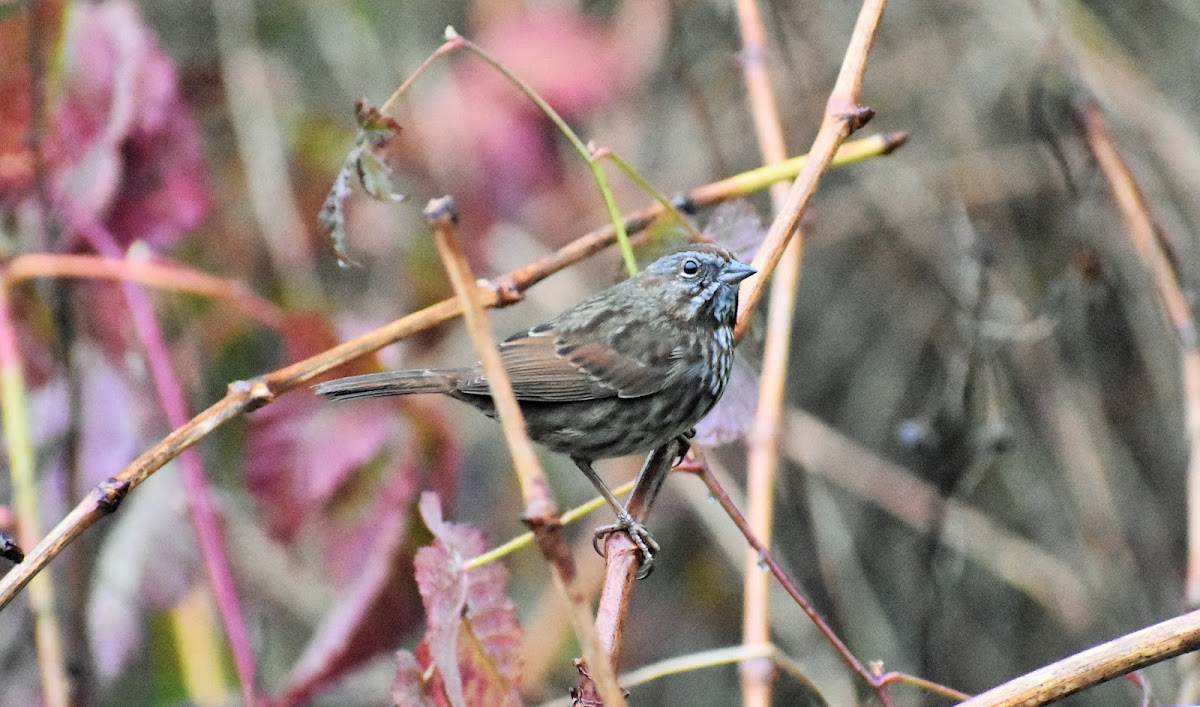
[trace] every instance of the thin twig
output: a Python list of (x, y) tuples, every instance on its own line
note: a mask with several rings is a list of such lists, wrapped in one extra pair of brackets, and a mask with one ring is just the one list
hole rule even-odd
[(456, 35), (445, 41), (428, 56), (402, 83), (380, 107), (380, 113), (389, 113), (408, 92), (419, 78), (431, 68), (441, 58), (463, 47), (464, 39)]
[(1189, 460), (1187, 472), (1188, 554), (1185, 588), (1187, 605), (1200, 606), (1200, 353), (1193, 310), (1180, 285), (1179, 278), (1157, 232), (1142, 190), (1116, 145), (1101, 109), (1092, 100), (1082, 100), (1075, 107), (1075, 116), (1087, 143), (1112, 191), (1129, 236), (1155, 286), (1162, 308), (1179, 341), (1182, 373), (1181, 383), (1189, 448)]
[(525, 507), (525, 520), (531, 526), (549, 565), (556, 584), (570, 608), (570, 616), (595, 685), (605, 704), (617, 706), (625, 704), (623, 693), (617, 683), (614, 668), (599, 643), (592, 623), (593, 618), (583, 595), (575, 585), (576, 572), (571, 554), (565, 542), (549, 485), (526, 430), (524, 419), (488, 325), (486, 309), (477, 289), (474, 276), (458, 241), (456, 208), (450, 196), (429, 201), (424, 214), (434, 233), (436, 246), (463, 312), (466, 327), (482, 366), (517, 474)]
[(957, 691), (930, 681), (903, 673), (882, 673), (875, 669), (869, 670), (853, 655), (845, 644), (801, 593), (767, 547), (757, 538), (746, 520), (708, 466), (703, 463), (688, 464), (686, 469), (700, 476), (714, 498), (718, 501), (751, 546), (758, 554), (759, 562), (770, 571), (793, 600), (809, 618), (842, 661), (874, 690), (877, 698), (886, 707), (893, 704), (887, 689), (891, 683), (903, 682), (944, 695), (964, 695)]
[[(669, 658), (623, 674), (619, 678), (620, 685), (626, 689), (643, 685), (667, 676), (691, 672), (711, 667), (762, 659), (779, 666), (815, 693), (820, 693), (816, 686), (792, 660), (772, 644), (753, 646), (741, 645), (715, 649)], [(538, 707), (569, 707), (572, 700), (560, 698), (543, 703)]]
[(621, 685), (626, 688), (638, 686), (671, 675), (694, 671), (700, 669), (761, 659), (771, 663), (775, 654), (775, 647), (770, 644), (761, 644), (752, 646), (742, 645), (734, 646), (678, 656), (649, 665), (621, 675)]
[[(231, 570), (225, 541), (213, 502), (213, 493), (200, 455), (193, 449), (186, 449), (180, 455), (187, 507), (214, 600), (229, 644), (245, 704), (250, 707), (256, 704), (256, 663)], [(135, 333), (142, 345), (157, 395), (170, 427), (185, 426), (189, 417), (186, 397), (174, 369), (168, 349), (150, 301), (145, 292), (135, 282), (123, 281), (121, 285), (130, 312)], [(97, 222), (73, 224), (103, 256), (113, 260), (120, 260), (121, 250), (114, 236)]]
[[(748, 442), (747, 459), (747, 509), (750, 526), (765, 545), (770, 548), (772, 538), (775, 478), (778, 465), (778, 446), (784, 393), (786, 386), (795, 298), (801, 270), (804, 235), (798, 231), (791, 239), (773, 278), (759, 390), (759, 401)], [(766, 36), (757, 0), (737, 0), (736, 5), (742, 42), (741, 59), (748, 100), (764, 164), (777, 164), (786, 160), (787, 152), (775, 96), (766, 62)], [(744, 560), (743, 595), (743, 644), (749, 647), (770, 645), (769, 578), (757, 570), (757, 553), (747, 547)], [(776, 672), (769, 660), (743, 661), (740, 666), (743, 705), (762, 707), (769, 705)], [(770, 189), (775, 215), (781, 210), (787, 197), (787, 186), (778, 182)]]
[(678, 207), (657, 191), (651, 183), (618, 154), (607, 148), (598, 148), (589, 144), (590, 151), (594, 159), (610, 161), (643, 191), (656, 201), (671, 215), (675, 217), (679, 223), (688, 233), (693, 242), (703, 242), (711, 240), (692, 224), (680, 211)]
[(72, 278), (125, 281), (160, 289), (198, 295), (226, 302), (243, 313), (273, 328), (280, 328), (285, 316), (280, 308), (255, 294), (239, 282), (224, 279), (181, 265), (123, 258), (109, 258), (95, 255), (73, 254), (30, 253), (16, 257), (6, 265), (0, 275), (8, 287), (25, 280), (39, 278)]
[(877, 682), (883, 686), (895, 684), (905, 684), (933, 693), (940, 695), (959, 702), (969, 699), (970, 695), (923, 678), (901, 672), (888, 672), (878, 677)]
[(526, 82), (512, 72), (502, 63), (481, 47), (462, 37), (451, 27), (446, 28), (446, 38), (448, 42), (460, 42), (462, 47), (473, 53), (499, 73), (525, 95), (548, 118), (570, 143), (578, 155), (588, 166), (596, 183), (613, 227), (616, 241), (621, 251), (626, 268), (630, 275), (636, 274), (637, 266), (624, 222), (614, 197), (607, 184), (607, 179), (600, 161), (586, 143), (579, 137), (565, 120)]
[(864, 0), (834, 88), (827, 103), (825, 114), (804, 166), (795, 180), (784, 204), (771, 226), (752, 264), (759, 272), (744, 282), (740, 299), (738, 324), (734, 336), (739, 340), (743, 337), (750, 319), (749, 315), (756, 306), (788, 243), (795, 232), (820, 179), (838, 148), (849, 135), (864, 125), (873, 115), (873, 111), (858, 104), (866, 61), (887, 0)]
[[(505, 542), (500, 545), (473, 558), (464, 563), (463, 568), (469, 571), (503, 558), (512, 553), (533, 543), (535, 539), (533, 532), (525, 532)], [(590, 500), (561, 514), (559, 521), (565, 526), (607, 505), (607, 501), (602, 497), (597, 495)], [(634, 482), (630, 481), (612, 490), (616, 497), (624, 496), (633, 488)]]
[(648, 194), (659, 202), (668, 212), (672, 212), (695, 237), (701, 236), (675, 207), (660, 195), (651, 184), (618, 155), (605, 148), (598, 148), (582, 140), (562, 117), (528, 84), (483, 48), (460, 35), (451, 25), (445, 29), (445, 41), (402, 83), (383, 105), (380, 111), (389, 111), (411, 88), (418, 77), (424, 73), (440, 58), (460, 49), (467, 50), (486, 63), (526, 96), (568, 141), (592, 173), (614, 229), (615, 236), (629, 275), (637, 273), (637, 264), (622, 217), (603, 170), (602, 160), (610, 160)]
[[(28, 548), (37, 542), (41, 534), (41, 515), (35, 470), (34, 451), (30, 435), (25, 380), (7, 293), (0, 287), (0, 409), (9, 465), (17, 527), (17, 539), (21, 546)], [(44, 702), (55, 707), (69, 705), (70, 685), (66, 671), (61, 630), (55, 610), (55, 591), (49, 574), (40, 577), (30, 586), (29, 605), (34, 621), (34, 634)]]
[[(940, 493), (935, 486), (909, 471), (878, 456), (810, 414), (792, 409), (788, 414), (781, 449), (782, 453), (813, 475), (886, 512), (902, 523), (921, 533), (930, 533)], [(1093, 614), (1085, 584), (1071, 567), (1035, 544), (1002, 527), (982, 512), (956, 499), (949, 499), (945, 502), (943, 526), (954, 530), (940, 534), (939, 541), (948, 548), (960, 553), (1040, 605), (1069, 631), (1081, 632)]]
[[(706, 464), (691, 464), (687, 469), (698, 474), (714, 497), (743, 534), (749, 544), (758, 554), (758, 562), (766, 566), (793, 600), (809, 618), (844, 663), (863, 680), (874, 687), (876, 678), (850, 651), (844, 643), (832, 630), (816, 610), (801, 593), (767, 548), (759, 541), (743, 516)], [(885, 692), (878, 692), (880, 699), (887, 704), (887, 696)]]

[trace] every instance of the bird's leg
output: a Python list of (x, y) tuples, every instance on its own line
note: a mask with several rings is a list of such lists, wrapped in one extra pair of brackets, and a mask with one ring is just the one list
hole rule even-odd
[(653, 450), (646, 460), (636, 480), (626, 508), (630, 515), (641, 522), (645, 522), (651, 507), (671, 469), (682, 460), (690, 446), (686, 434), (678, 436), (672, 441)]
[(643, 524), (656, 497), (671, 468), (685, 456), (690, 446), (689, 438), (694, 436), (694, 431), (689, 431), (652, 451), (644, 463), (635, 481), (633, 491), (627, 504), (622, 508), (611, 495), (587, 462), (575, 461), (614, 508), (618, 522), (597, 529), (593, 544), (599, 554), (603, 554), (600, 549), (600, 542), (611, 533), (627, 530), (643, 555), (638, 574), (639, 579), (647, 577), (653, 569), (653, 556), (659, 551), (659, 546)]
[(590, 461), (581, 459), (572, 459), (578, 467), (592, 483), (600, 494), (612, 508), (616, 516), (616, 523), (597, 528), (592, 544), (599, 554), (604, 555), (600, 548), (600, 541), (615, 532), (626, 531), (641, 553), (642, 559), (639, 569), (639, 578), (647, 575), (652, 564), (654, 554), (659, 550), (659, 546), (647, 529), (633, 517), (613, 494), (592, 467)]

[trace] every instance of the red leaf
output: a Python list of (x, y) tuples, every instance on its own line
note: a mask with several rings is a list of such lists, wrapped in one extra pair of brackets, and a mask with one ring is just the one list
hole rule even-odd
[[(520, 630), (515, 617), (515, 607), (504, 593), (507, 572), (496, 562), (470, 571), (462, 569), (465, 561), (481, 553), (486, 547), (483, 533), (476, 528), (443, 521), (436, 493), (422, 494), (419, 511), (435, 538), (433, 544), (418, 551), (415, 561), (417, 583), (427, 612), (426, 635), (416, 658), (402, 652), (393, 688), (393, 696), (399, 704), (423, 704), (415, 695), (437, 704), (444, 700), (455, 707), (467, 705), (518, 705), (520, 701), (516, 688), (519, 680), (519, 652)], [(435, 666), (439, 680), (418, 683), (421, 673), (413, 670), (414, 663), (422, 667)]]
[(415, 586), (406, 568), (412, 557), (407, 532), (419, 475), (412, 469), (404, 469), (394, 475), (391, 482), (383, 491), (377, 508), (369, 525), (376, 531), (369, 546), (359, 555), (364, 560), (359, 572), (339, 594), (337, 602), (325, 616), (288, 681), (289, 686), (276, 704), (287, 705), (305, 702), (316, 692), (349, 670), (384, 650), (391, 649), (417, 622)]
[(247, 441), (248, 457), (245, 480), (249, 489), (258, 499), (272, 534), (286, 541), (292, 541), (312, 514), (322, 509), (357, 470), (380, 455), (399, 427), (394, 407), (383, 401), (368, 401), (353, 405), (330, 405), (303, 393), (282, 398), (253, 415)]
[(209, 208), (199, 132), (180, 96), (173, 62), (162, 52), (132, 3), (120, 1), (80, 5), (73, 10), (65, 58), (63, 101), (54, 109), (56, 143), (64, 152), (64, 162), (52, 173), (52, 181), (62, 190), (76, 212), (72, 220), (78, 222), (101, 221), (124, 246), (141, 239), (163, 249), (200, 223)]
[[(398, 437), (399, 423), (395, 405), (385, 400), (370, 400), (350, 405), (334, 405), (303, 392), (282, 398), (252, 415), (247, 441), (248, 455), (245, 480), (250, 491), (258, 498), (272, 534), (290, 542), (313, 514), (323, 509), (354, 473), (366, 463), (379, 457)], [(286, 321), (284, 346), (288, 360), (299, 360), (336, 345), (337, 337), (325, 319), (317, 315), (299, 315)], [(354, 373), (369, 370), (355, 368)]]
[[(14, 196), (27, 192), (33, 184), (35, 159), (29, 144), (29, 130), (32, 114), (32, 76), (28, 65), (31, 28), (36, 28), (40, 34), (43, 66), (53, 64), (53, 54), (59, 43), (64, 15), (63, 8), (65, 3), (60, 0), (33, 3), (34, 15), (22, 9), (0, 21), (0, 97), (0, 166), (0, 202), (12, 200)], [(48, 161), (53, 159), (54, 141), (44, 141), (43, 147)]]
[(337, 603), (325, 617), (297, 665), (277, 705), (304, 703), (316, 692), (379, 653), (392, 650), (419, 622), (417, 589), (411, 568), (414, 554), (410, 536), (412, 513), (418, 489), (428, 480), (440, 493), (454, 497), (460, 459), (455, 441), (435, 415), (413, 416), (413, 438), (404, 453), (405, 461), (371, 497), (375, 500), (370, 512), (350, 529), (336, 529), (323, 533), (331, 573), (336, 576), (344, 564), (352, 564), (353, 573), (339, 592)]

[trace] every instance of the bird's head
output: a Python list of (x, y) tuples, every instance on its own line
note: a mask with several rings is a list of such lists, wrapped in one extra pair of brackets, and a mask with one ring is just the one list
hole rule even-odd
[(646, 288), (656, 295), (669, 299), (678, 305), (670, 309), (681, 318), (690, 320), (711, 318), (712, 324), (732, 326), (736, 316), (738, 287), (740, 282), (756, 272), (753, 268), (735, 259), (728, 251), (712, 245), (692, 244), (688, 249), (662, 256), (638, 275)]

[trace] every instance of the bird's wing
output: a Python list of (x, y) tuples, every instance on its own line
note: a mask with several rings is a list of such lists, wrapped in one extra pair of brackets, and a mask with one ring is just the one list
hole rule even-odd
[[(652, 394), (661, 390), (683, 372), (679, 352), (667, 347), (664, 342), (654, 341), (637, 355), (623, 353), (597, 339), (593, 332), (578, 330), (566, 333), (549, 329), (536, 328), (530, 332), (515, 336), (499, 345), (501, 358), (518, 400), (553, 402), (578, 401), (612, 397), (633, 398)], [(457, 389), (466, 394), (488, 394), (486, 379), (481, 375), (461, 380)], [(646, 341), (639, 331), (623, 332), (634, 340)], [(631, 328), (641, 329), (640, 322)]]

